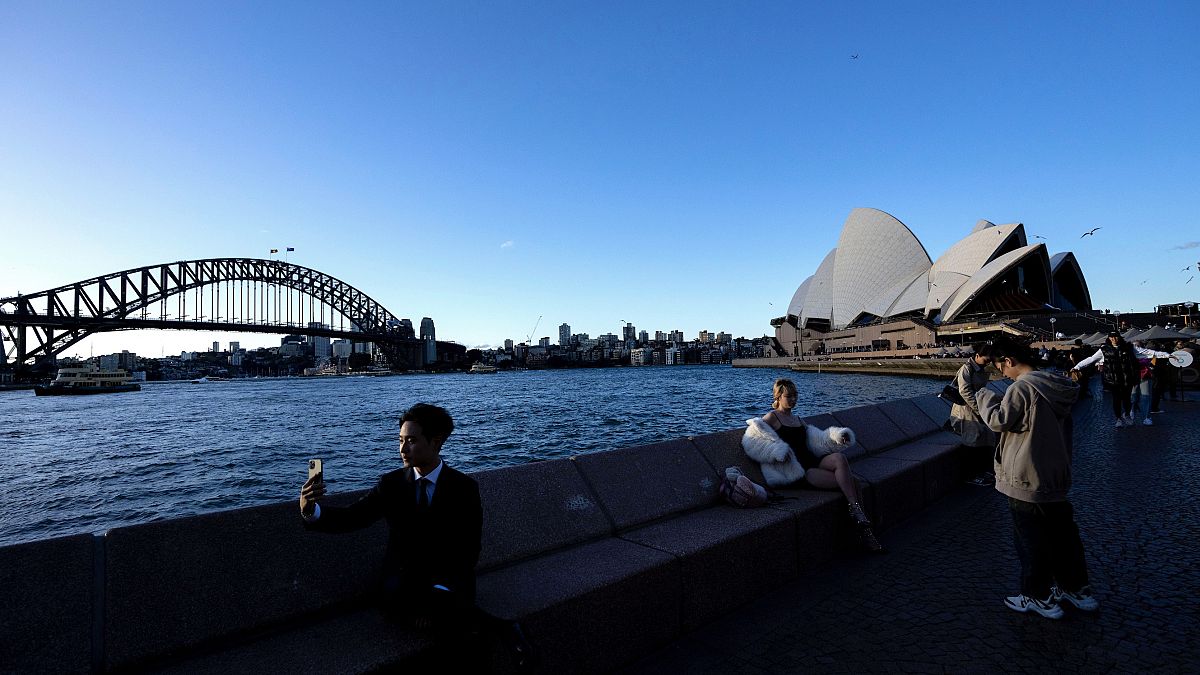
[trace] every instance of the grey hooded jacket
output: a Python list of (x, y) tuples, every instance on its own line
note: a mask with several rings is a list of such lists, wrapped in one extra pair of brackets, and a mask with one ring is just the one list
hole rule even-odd
[(1001, 433), (995, 460), (996, 489), (1007, 496), (1027, 502), (1046, 502), (1065, 501), (1071, 485), (1071, 447), (1065, 422), (1078, 395), (1078, 385), (1062, 376), (1040, 371), (1031, 371), (1016, 378), (1002, 397), (985, 388), (977, 391), (976, 400), (981, 417), (990, 428)]

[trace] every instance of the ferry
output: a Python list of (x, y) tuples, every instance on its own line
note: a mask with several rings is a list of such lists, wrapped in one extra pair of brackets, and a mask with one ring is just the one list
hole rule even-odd
[(56, 379), (50, 384), (35, 387), (35, 396), (55, 395), (78, 395), (140, 391), (140, 385), (132, 381), (132, 377), (126, 370), (104, 371), (93, 365), (78, 367), (64, 367), (59, 369)]
[(493, 374), (498, 372), (498, 368), (494, 366), (485, 364), (481, 362), (475, 362), (468, 372), (472, 374)]

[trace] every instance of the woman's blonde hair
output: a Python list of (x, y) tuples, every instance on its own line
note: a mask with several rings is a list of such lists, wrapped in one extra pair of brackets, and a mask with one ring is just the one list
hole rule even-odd
[(794, 394), (798, 394), (796, 386), (793, 381), (787, 378), (779, 378), (774, 382), (773, 389), (773, 398), (772, 409), (778, 409), (778, 403), (782, 393), (786, 392)]

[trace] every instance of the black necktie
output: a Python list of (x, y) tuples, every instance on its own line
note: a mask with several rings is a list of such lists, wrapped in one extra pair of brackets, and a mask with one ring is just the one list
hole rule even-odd
[(429, 500), (427, 491), (428, 479), (422, 477), (417, 481), (418, 497), (418, 511), (423, 512), (427, 510), (429, 506)]

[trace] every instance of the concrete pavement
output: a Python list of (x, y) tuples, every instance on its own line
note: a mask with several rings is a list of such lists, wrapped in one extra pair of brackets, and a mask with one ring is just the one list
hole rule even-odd
[(864, 673), (926, 673), (1197, 672), (1200, 662), (1200, 402), (1163, 402), (1164, 413), (1152, 416), (1156, 426), (1114, 429), (1107, 397), (1081, 400), (1075, 411), (1074, 486), (1071, 495), (1084, 542), (1092, 585), (1102, 607), (1094, 614), (1068, 608), (1062, 621), (1013, 612), (1003, 605), (1004, 596), (1018, 593), (1018, 566), (1006, 500), (992, 488), (963, 485), (942, 500), (880, 537), (892, 552), (885, 556), (845, 556), (769, 596), (752, 602), (625, 669), (626, 673)]

